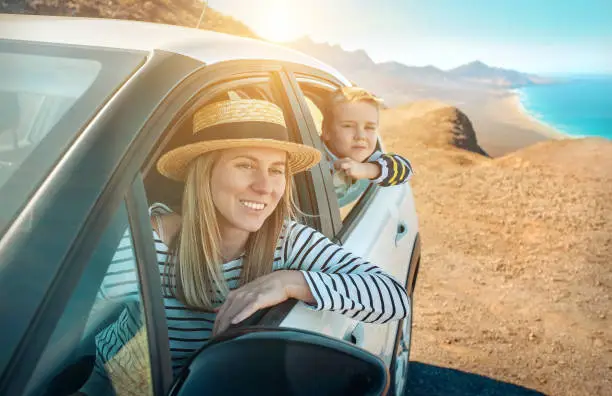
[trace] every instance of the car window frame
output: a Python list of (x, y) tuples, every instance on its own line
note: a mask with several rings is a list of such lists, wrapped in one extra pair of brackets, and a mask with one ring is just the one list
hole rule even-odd
[(329, 220), (331, 224), (332, 232), (332, 236), (326, 235), (335, 241), (342, 227), (342, 221), (340, 217), (340, 210), (329, 171), (329, 164), (326, 158), (323, 145), (304, 95), (299, 84), (299, 80), (302, 75), (310, 79), (314, 79), (328, 86), (338, 87), (343, 85), (341, 81), (326, 73), (303, 65), (291, 67), (288, 72), (294, 94), (299, 105), (311, 142), (322, 154), (322, 158), (318, 166), (321, 173), (321, 180), (325, 191), (326, 203), (329, 213)]
[[(231, 60), (207, 66), (202, 75), (193, 75), (193, 81), (188, 84), (196, 89), (191, 97), (175, 115), (174, 119), (168, 123), (156, 148), (149, 156), (144, 166), (144, 177), (146, 178), (155, 165), (154, 160), (158, 158), (178, 128), (191, 114), (190, 110), (209, 100), (217, 94), (225, 91), (234, 86), (241, 86), (250, 81), (254, 83), (269, 79), (274, 97), (283, 110), (291, 140), (313, 146), (311, 137), (304, 123), (304, 116), (296, 100), (293, 89), (286, 69), (293, 63), (270, 60), (257, 61), (249, 60)], [(326, 191), (315, 186), (323, 185), (322, 172), (319, 163), (310, 170), (294, 176), (298, 197), (302, 210), (309, 215), (301, 219), (328, 236), (333, 236), (333, 229), (327, 215), (329, 212)], [(188, 89), (185, 87), (177, 87), (177, 89)]]
[(310, 199), (316, 202), (317, 209), (317, 213), (309, 213), (317, 215), (316, 221), (319, 225), (319, 231), (324, 235), (331, 239), (335, 236), (336, 229), (334, 216), (329, 204), (329, 186), (326, 182), (325, 177), (326, 172), (324, 170), (327, 165), (322, 147), (320, 143), (320, 139), (313, 139), (311, 131), (311, 126), (308, 122), (310, 115), (305, 114), (304, 109), (304, 100), (296, 89), (295, 80), (291, 69), (285, 71), (279, 76), (287, 94), (288, 100), (295, 117), (296, 128), (301, 132), (303, 143), (315, 148), (321, 152), (321, 161), (309, 171), (310, 178), (306, 178), (301, 175), (294, 176), (296, 184), (301, 184), (304, 189), (306, 189)]

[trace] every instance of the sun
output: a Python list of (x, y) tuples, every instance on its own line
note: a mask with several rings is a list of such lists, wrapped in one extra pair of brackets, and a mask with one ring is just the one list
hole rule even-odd
[(290, 41), (296, 39), (299, 35), (296, 24), (296, 18), (292, 11), (287, 5), (287, 1), (266, 2), (267, 5), (262, 7), (257, 11), (257, 15), (252, 27), (258, 35), (267, 40), (275, 42), (281, 42)]

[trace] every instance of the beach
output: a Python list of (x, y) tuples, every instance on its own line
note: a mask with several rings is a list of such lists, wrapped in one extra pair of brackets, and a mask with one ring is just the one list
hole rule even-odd
[(478, 142), (491, 157), (498, 157), (539, 142), (551, 139), (564, 139), (572, 137), (542, 122), (530, 114), (521, 103), (519, 93), (512, 90), (496, 90), (466, 94), (466, 99), (457, 106), (470, 118), (477, 134)]

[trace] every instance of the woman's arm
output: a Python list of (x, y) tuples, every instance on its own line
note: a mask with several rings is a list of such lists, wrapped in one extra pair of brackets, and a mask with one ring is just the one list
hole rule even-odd
[(223, 332), (231, 324), (239, 323), (258, 310), (278, 304), (290, 298), (301, 300), (318, 310), (336, 311), (363, 322), (382, 323), (405, 318), (409, 311), (409, 300), (405, 288), (391, 276), (378, 267), (356, 256), (330, 241), (323, 235), (311, 228), (291, 221), (286, 226), (285, 237), (279, 245), (281, 266), (275, 271), (252, 281), (229, 293), (225, 301), (218, 310), (213, 331), (213, 335)]
[(309, 290), (315, 301), (313, 308), (317, 310), (329, 310), (339, 312), (360, 321), (375, 323), (384, 323), (406, 317), (409, 307), (409, 300), (404, 286), (380, 268), (347, 251), (342, 247), (333, 243), (323, 235), (310, 227), (291, 222), (284, 248), (286, 257), (284, 268), (301, 271), (308, 285)]

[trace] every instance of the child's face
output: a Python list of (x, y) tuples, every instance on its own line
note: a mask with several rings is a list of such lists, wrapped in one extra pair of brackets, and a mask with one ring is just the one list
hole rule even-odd
[(378, 127), (378, 108), (374, 105), (367, 102), (356, 102), (354, 103), (342, 103), (335, 106), (334, 113), (333, 123), (327, 126), (323, 132), (322, 137), (328, 147), (334, 154), (340, 158), (344, 158), (348, 157), (360, 162), (368, 158), (373, 152), (376, 146)]

